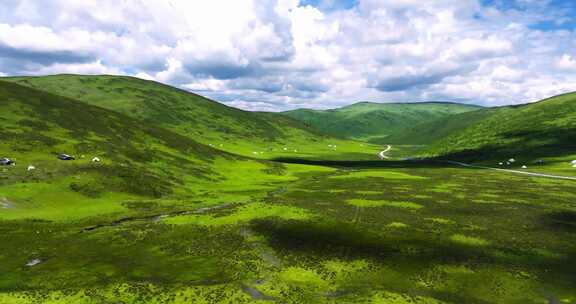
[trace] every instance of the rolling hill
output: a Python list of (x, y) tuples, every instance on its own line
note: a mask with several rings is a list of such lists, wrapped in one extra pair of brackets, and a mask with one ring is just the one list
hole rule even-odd
[(320, 153), (332, 153), (327, 145), (338, 144), (340, 153), (346, 151), (353, 153), (367, 150), (358, 144), (347, 141), (341, 141), (322, 134), (298, 122), (280, 114), (249, 112), (227, 106), (196, 94), (155, 82), (131, 77), (102, 75), (98, 76), (68, 75), (54, 75), (38, 77), (7, 77), (1, 79), (77, 100), (92, 105), (115, 111), (139, 120), (146, 124), (159, 126), (207, 145), (236, 154), (261, 158), (272, 158), (275, 154), (289, 151), (294, 154), (309, 152)]
[(392, 136), (398, 140), (400, 133), (415, 125), (433, 121), (452, 115), (482, 109), (478, 106), (452, 103), (436, 102), (412, 103), (389, 103), (383, 104), (379, 103), (361, 102), (352, 105), (336, 109), (326, 110), (319, 110), (301, 109), (284, 112), (282, 114), (301, 121), (310, 126), (330, 135), (361, 140), (365, 140), (375, 143), (387, 143), (387, 137)]
[(385, 138), (386, 142), (390, 144), (429, 145), (469, 126), (493, 114), (498, 109), (490, 108), (483, 108), (483, 109), (451, 115), (411, 126), (390, 136)]
[[(234, 155), (199, 143), (190, 138), (152, 124), (145, 124), (141, 121), (110, 110), (90, 105), (68, 98), (0, 80), (0, 157), (7, 157), (17, 162), (15, 166), (4, 166), (0, 168), (0, 201), (2, 201), (0, 219), (35, 218), (49, 219), (94, 217), (105, 214), (130, 214), (131, 210), (126, 204), (151, 201), (163, 202), (167, 201), (171, 208), (186, 208), (192, 203), (204, 202), (208, 203), (225, 201), (231, 198), (236, 201), (250, 197), (253, 193), (272, 188), (275, 181), (284, 181), (291, 178), (284, 165)], [(55, 158), (60, 152), (77, 156), (75, 161), (62, 161)], [(100, 158), (102, 162), (96, 163), (91, 161), (94, 156)], [(34, 166), (36, 170), (27, 170), (27, 166)]]
[(536, 159), (544, 157), (556, 157), (576, 154), (576, 93), (569, 93), (549, 98), (535, 103), (516, 106), (511, 106), (489, 109), (490, 114), (436, 142), (428, 148), (429, 155), (457, 159), (492, 159), (500, 157), (513, 157), (531, 159)]

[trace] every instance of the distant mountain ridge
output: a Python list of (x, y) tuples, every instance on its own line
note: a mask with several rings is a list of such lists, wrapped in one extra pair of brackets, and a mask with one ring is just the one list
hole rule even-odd
[(430, 121), (417, 124), (409, 127), (397, 133), (385, 138), (385, 141), (390, 144), (400, 144), (423, 145), (427, 145), (432, 144), (452, 134), (460, 131), (475, 123), (484, 119), (497, 111), (497, 108), (483, 108), (478, 110), (451, 115)]
[(325, 133), (335, 136), (369, 141), (375, 143), (385, 143), (388, 137), (393, 136), (397, 137), (406, 130), (415, 125), (429, 122), (453, 115), (483, 109), (481, 106), (463, 104), (448, 102), (431, 101), (418, 103), (385, 103), (361, 102), (335, 109), (322, 110), (300, 109), (282, 112), (282, 114), (298, 120), (313, 128)]
[(473, 104), (462, 103), (449, 101), (425, 101), (403, 102), (379, 102), (365, 101), (361, 101), (352, 104), (340, 107), (333, 109), (338, 109), (350, 107), (353, 107), (357, 105), (398, 105), (417, 104), (421, 105), (426, 104), (434, 104), (455, 105), (461, 105), (481, 108), (485, 108), (484, 107), (479, 105)]

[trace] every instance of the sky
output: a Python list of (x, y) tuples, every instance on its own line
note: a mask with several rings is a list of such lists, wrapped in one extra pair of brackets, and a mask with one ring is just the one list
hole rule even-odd
[(565, 92), (576, 91), (576, 0), (244, 0), (0, 0), (0, 76), (56, 74), (60, 73), (128, 75), (170, 84), (246, 110), (280, 111), (303, 107), (320, 109), (340, 107), (360, 101), (389, 102), (450, 101), (492, 106), (532, 102)]

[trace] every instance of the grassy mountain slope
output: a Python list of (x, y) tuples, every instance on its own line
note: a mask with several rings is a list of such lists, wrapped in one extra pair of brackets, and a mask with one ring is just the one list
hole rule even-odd
[(412, 126), (385, 138), (386, 142), (390, 144), (402, 144), (423, 145), (427, 145), (431, 144), (465, 128), (493, 114), (496, 110), (492, 108), (487, 108), (478, 110), (456, 114), (431, 121), (429, 121)]
[[(297, 122), (274, 113), (264, 114), (244, 111), (226, 106), (195, 94), (155, 82), (130, 77), (110, 76), (55, 75), (38, 77), (9, 77), (3, 79), (23, 85), (78, 100), (83, 102), (119, 112), (147, 123), (157, 125), (205, 144), (233, 153), (262, 158), (272, 158), (275, 153), (281, 153), (286, 148), (293, 153), (299, 153), (307, 148), (312, 151), (329, 153), (328, 144), (334, 144), (335, 139), (324, 136)], [(364, 150), (360, 145), (344, 141), (337, 142), (341, 151), (358, 152)]]
[(301, 109), (283, 112), (283, 114), (301, 121), (325, 133), (340, 137), (367, 140), (378, 143), (385, 142), (387, 137), (402, 131), (416, 124), (427, 122), (451, 115), (481, 109), (477, 106), (460, 104), (436, 102), (402, 104), (398, 103), (381, 104), (377, 103), (362, 102), (338, 109), (324, 110), (317, 110)]
[(488, 159), (503, 156), (533, 159), (540, 157), (570, 155), (576, 153), (576, 93), (570, 93), (546, 99), (536, 103), (517, 106), (511, 106), (492, 109), (492, 114), (460, 131), (453, 134), (437, 142), (430, 147), (429, 151), (431, 155), (440, 155), (453, 158)]
[[(290, 179), (283, 166), (266, 162), (246, 159), (200, 144), (189, 138), (153, 125), (148, 125), (119, 113), (66, 98), (4, 81), (0, 81), (0, 157), (8, 157), (17, 161), (17, 166), (0, 167), (0, 219), (35, 218), (51, 219), (91, 217), (106, 214), (130, 214), (132, 202), (155, 200), (159, 209), (180, 204), (185, 207), (192, 202), (209, 202), (212, 198), (222, 201), (232, 197), (236, 200), (252, 195), (251, 191), (271, 189), (274, 182)], [(77, 161), (60, 161), (55, 158), (58, 153), (68, 153), (78, 157)], [(90, 162), (95, 155), (101, 158), (101, 163)], [(36, 170), (26, 171), (28, 165), (36, 166)], [(235, 170), (242, 174), (240, 183)]]

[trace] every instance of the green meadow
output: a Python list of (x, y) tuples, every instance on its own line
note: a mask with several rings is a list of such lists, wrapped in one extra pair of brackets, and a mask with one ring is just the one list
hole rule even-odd
[[(566, 304), (576, 300), (574, 255), (576, 249), (573, 245), (576, 186), (573, 181), (551, 180), (483, 170), (429, 167), (424, 164), (411, 168), (390, 170), (383, 161), (378, 167), (365, 168), (369, 174), (345, 178), (334, 177), (354, 175), (346, 168), (287, 165), (275, 180), (257, 186), (258, 178), (229, 183), (224, 180), (222, 191), (215, 187), (187, 200), (172, 201), (108, 195), (95, 199), (79, 199), (62, 192), (60, 201), (31, 195), (24, 201), (22, 192), (8, 196), (11, 208), (1, 210), (1, 299), (3, 303), (160, 303), (252, 303), (268, 301), (286, 303), (544, 303), (552, 299)], [(50, 206), (30, 206), (36, 199)], [(450, 191), (436, 191), (446, 188), (445, 179), (450, 179)], [(25, 266), (35, 259), (42, 261), (37, 265)], [(396, 178), (415, 175), (421, 178)], [(91, 207), (78, 206), (78, 201)]]

